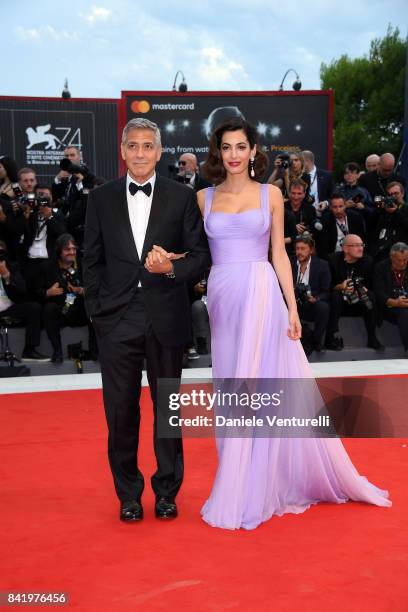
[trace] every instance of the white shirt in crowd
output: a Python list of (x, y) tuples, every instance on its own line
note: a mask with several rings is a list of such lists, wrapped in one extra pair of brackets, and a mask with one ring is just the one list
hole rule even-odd
[(28, 251), (28, 257), (32, 259), (43, 258), (48, 258), (48, 253), (46, 244), (47, 236), (47, 221), (39, 216), (38, 221), (38, 225), (36, 235), (33, 242)]
[(0, 275), (0, 312), (3, 312), (13, 305), (13, 303), (8, 297), (5, 290), (2, 277)]
[(300, 270), (300, 264), (298, 260), (297, 265), (297, 271), (298, 269), (297, 278), (297, 283), (309, 284), (310, 267), (311, 263), (311, 257), (309, 257), (305, 271), (304, 270), (303, 275)]
[(316, 208), (319, 203), (318, 190), (317, 168), (316, 168), (315, 164), (312, 169), (309, 174), (310, 176), (310, 194), (315, 197), (314, 204), (313, 204)]

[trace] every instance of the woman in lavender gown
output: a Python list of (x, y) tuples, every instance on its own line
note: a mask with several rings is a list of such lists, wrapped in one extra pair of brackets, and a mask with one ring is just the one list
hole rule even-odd
[[(265, 154), (256, 148), (256, 129), (238, 117), (217, 128), (212, 136), (206, 170), (216, 185), (197, 193), (213, 261), (207, 287), (207, 300), (211, 329), (213, 379), (304, 379), (313, 377), (300, 341), (301, 327), (296, 307), (290, 263), (285, 250), (283, 226), (284, 213), (281, 192), (277, 187), (256, 182), (266, 169)], [(202, 519), (212, 526), (229, 529), (253, 529), (274, 515), (302, 512), (320, 501), (342, 503), (350, 499), (382, 506), (391, 506), (387, 492), (379, 489), (358, 473), (347, 454), (340, 439), (321, 437), (296, 438), (258, 437), (217, 438), (218, 466), (212, 491), (202, 510)], [(272, 267), (268, 261), (268, 250), (270, 237), (272, 245)]]

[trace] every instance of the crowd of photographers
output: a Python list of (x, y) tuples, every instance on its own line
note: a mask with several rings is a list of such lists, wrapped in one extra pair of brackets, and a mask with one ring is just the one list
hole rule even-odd
[[(0, 322), (25, 325), (25, 343), (21, 359), (28, 361), (45, 361), (51, 359), (55, 363), (62, 363), (64, 354), (61, 337), (61, 329), (65, 326), (79, 326), (88, 325), (89, 333), (88, 357), (97, 359), (97, 345), (93, 329), (87, 320), (84, 304), (81, 265), (87, 197), (90, 190), (103, 181), (96, 178), (82, 162), (80, 151), (75, 147), (66, 147), (58, 172), (51, 185), (38, 183), (35, 171), (31, 168), (18, 169), (14, 159), (4, 156), (0, 158)], [(52, 346), (52, 356), (39, 353), (40, 336), (44, 327)]]
[[(367, 331), (367, 346), (378, 351), (385, 350), (376, 335), (376, 328), (385, 319), (397, 326), (405, 353), (408, 357), (408, 207), (405, 201), (405, 181), (394, 173), (395, 161), (391, 154), (369, 155), (363, 173), (355, 162), (346, 164), (341, 182), (335, 186), (331, 172), (316, 167), (311, 150), (276, 156), (273, 172), (267, 181), (281, 188), (285, 203), (285, 244), (291, 260), (297, 302), (304, 328), (303, 341), (306, 352), (343, 349), (343, 340), (338, 334), (341, 316), (359, 316)], [(87, 320), (84, 306), (81, 265), (87, 198), (89, 191), (102, 183), (82, 162), (81, 153), (76, 147), (66, 147), (58, 172), (51, 185), (38, 183), (34, 169), (18, 168), (12, 158), (0, 157), (0, 321), (10, 319), (25, 326), (25, 344), (22, 359), (37, 361), (50, 359), (38, 351), (41, 331), (44, 327), (52, 346), (51, 360), (56, 364), (64, 361), (60, 330), (65, 326), (88, 326), (89, 344), (87, 353), (90, 358), (97, 359), (97, 345), (92, 327)], [(206, 303), (207, 274), (190, 285), (192, 321), (194, 341), (186, 349), (186, 360), (193, 360), (209, 352), (209, 324)], [(197, 157), (191, 153), (183, 153), (171, 173), (172, 177), (197, 191), (209, 185), (201, 173)]]

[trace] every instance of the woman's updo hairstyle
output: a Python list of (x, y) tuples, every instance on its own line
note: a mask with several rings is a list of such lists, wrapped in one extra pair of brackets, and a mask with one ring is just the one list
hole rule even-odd
[[(234, 117), (222, 123), (215, 129), (210, 138), (209, 149), (209, 154), (203, 166), (204, 174), (208, 181), (216, 185), (225, 180), (226, 173), (221, 156), (221, 148), (222, 138), (225, 132), (242, 130), (245, 134), (249, 143), (251, 149), (258, 144), (258, 137), (256, 128), (240, 117)], [(251, 177), (249, 164), (248, 167), (248, 175), (253, 180), (260, 180), (264, 175), (269, 163), (269, 159), (263, 151), (259, 150), (257, 146), (253, 165), (255, 176)]]

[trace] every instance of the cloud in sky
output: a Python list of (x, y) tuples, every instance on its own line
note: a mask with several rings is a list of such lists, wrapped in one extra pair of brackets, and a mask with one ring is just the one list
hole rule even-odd
[[(2, 9), (2, 18), (10, 26), (3, 29), (3, 44), (13, 58), (13, 70), (4, 71), (0, 86), (0, 95), (60, 95), (64, 78), (68, 77), (72, 95), (80, 97), (119, 97), (121, 89), (152, 90), (170, 90), (177, 70), (184, 72), (190, 90), (230, 89), (277, 90), (286, 69), (293, 68), (299, 73), (304, 89), (318, 89), (321, 62), (328, 63), (346, 53), (353, 58), (368, 53), (371, 39), (385, 35), (388, 23), (400, 27), (402, 34), (406, 33), (406, 0), (389, 0), (385, 3), (378, 0), (347, 0), (329, 3), (325, 0), (294, 1), (285, 4), (270, 0), (207, 0), (187, 5), (160, 0), (148, 4), (129, 0), (103, 0), (101, 5), (84, 0), (56, 5), (50, 0), (37, 0), (35, 7), (27, 0), (20, 0), (17, 6), (7, 2)], [(292, 86), (289, 76), (286, 85)]]

